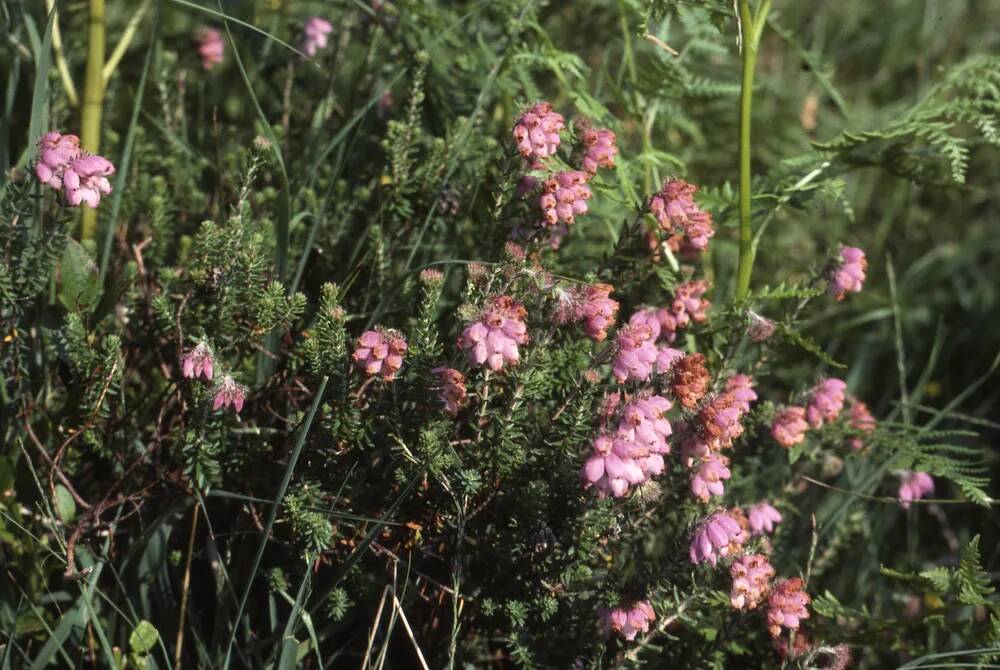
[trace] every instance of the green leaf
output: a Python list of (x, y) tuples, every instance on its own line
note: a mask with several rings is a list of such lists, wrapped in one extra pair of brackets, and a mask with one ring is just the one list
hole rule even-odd
[(60, 519), (64, 523), (69, 523), (75, 518), (76, 512), (76, 505), (75, 501), (67, 488), (60, 484), (55, 488), (56, 498), (56, 511)]
[(989, 576), (982, 567), (979, 548), (980, 536), (976, 535), (963, 550), (962, 556), (959, 567), (955, 574), (955, 579), (958, 590), (958, 598), (960, 602), (969, 605), (986, 605), (987, 597), (996, 590), (991, 584)]
[(144, 654), (149, 652), (155, 645), (159, 637), (157, 629), (147, 620), (141, 620), (132, 632), (129, 638), (129, 644), (132, 651), (138, 654)]
[(83, 246), (74, 240), (69, 240), (60, 264), (60, 272), (61, 282), (60, 299), (66, 308), (73, 311), (88, 311), (96, 304), (100, 291), (99, 275), (97, 266)]

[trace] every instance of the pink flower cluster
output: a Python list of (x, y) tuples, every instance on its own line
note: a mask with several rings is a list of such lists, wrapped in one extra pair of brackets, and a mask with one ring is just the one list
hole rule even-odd
[[(851, 400), (849, 424), (850, 428), (863, 432), (870, 432), (875, 430), (876, 426), (876, 421), (865, 403), (852, 396)], [(850, 441), (851, 448), (855, 451), (861, 450), (865, 445), (861, 437), (853, 437)]]
[(454, 417), (466, 402), (467, 394), (464, 375), (459, 371), (449, 367), (441, 366), (431, 370), (438, 377), (438, 389), (439, 397), (445, 406), (445, 411)]
[(466, 327), (458, 341), (459, 348), (468, 350), (472, 362), (477, 365), (486, 365), (496, 372), (507, 365), (515, 365), (520, 359), (518, 346), (529, 342), (526, 323), (527, 313), (523, 306), (507, 296), (500, 296), (493, 299), (490, 305), (484, 310), (479, 319)]
[(551, 104), (547, 102), (540, 102), (522, 113), (515, 122), (512, 132), (519, 151), (522, 156), (529, 164), (532, 169), (537, 169), (541, 167), (541, 160), (555, 154), (560, 144), (560, 133), (565, 127), (565, 121), (562, 115), (553, 111)]
[(898, 495), (901, 501), (901, 506), (905, 508), (909, 508), (912, 501), (921, 499), (926, 496), (933, 494), (935, 489), (933, 480), (931, 476), (924, 472), (904, 471), (900, 474), (901, 480)]
[(231, 376), (226, 375), (216, 387), (214, 396), (213, 409), (218, 410), (225, 407), (232, 406), (235, 412), (238, 413), (242, 410), (247, 392), (247, 388), (241, 384), (237, 383)]
[(656, 366), (658, 354), (651, 328), (645, 324), (635, 325), (631, 323), (619, 329), (617, 336), (617, 353), (613, 363), (613, 373), (619, 384), (630, 380), (647, 381)]
[(709, 239), (715, 234), (711, 216), (696, 204), (693, 197), (699, 187), (680, 179), (672, 178), (665, 181), (660, 191), (651, 197), (648, 204), (649, 211), (668, 235), (668, 244), (675, 251), (701, 252), (707, 247)]
[(79, 206), (83, 204), (91, 208), (97, 207), (102, 195), (110, 194), (112, 190), (108, 177), (114, 174), (116, 170), (112, 163), (102, 156), (87, 154), (80, 149), (79, 137), (70, 134), (64, 135), (56, 131), (51, 131), (42, 137), (37, 144), (38, 160), (35, 166), (35, 173), (40, 182), (57, 190), (61, 189), (68, 204), (72, 206)]
[(732, 446), (733, 441), (743, 433), (742, 419), (757, 396), (753, 390), (751, 378), (745, 375), (735, 375), (727, 381), (726, 390), (704, 403), (692, 422), (683, 424), (684, 434), (681, 444), (685, 462), (695, 470), (690, 483), (692, 493), (703, 502), (707, 502), (711, 496), (720, 496), (724, 494), (724, 481), (732, 477), (728, 467), (729, 460), (717, 453)]
[(587, 335), (595, 341), (600, 342), (607, 338), (607, 330), (615, 324), (620, 303), (609, 297), (614, 290), (610, 284), (597, 283), (579, 287), (574, 287), (562, 293), (556, 312), (555, 319), (558, 325), (582, 320)]
[(845, 401), (846, 383), (842, 380), (834, 378), (823, 379), (811, 392), (806, 410), (806, 418), (812, 428), (819, 429), (824, 423), (836, 420), (842, 410)]
[(798, 406), (780, 408), (772, 422), (771, 433), (775, 440), (783, 447), (790, 448), (804, 441), (809, 425), (806, 419), (806, 409)]
[(731, 473), (728, 467), (729, 459), (717, 453), (709, 453), (701, 461), (690, 481), (690, 487), (693, 495), (701, 501), (707, 503), (711, 496), (722, 496), (725, 491), (723, 481), (731, 478)]
[(753, 536), (768, 534), (772, 533), (776, 524), (780, 523), (783, 518), (779, 511), (766, 501), (762, 501), (750, 507), (747, 512), (748, 521), (751, 532)]
[(663, 416), (671, 407), (670, 401), (661, 396), (652, 395), (636, 398), (623, 407), (616, 432), (599, 435), (593, 442), (593, 453), (581, 470), (581, 478), (586, 489), (593, 485), (601, 496), (623, 497), (630, 487), (643, 483), (653, 476), (661, 474), (665, 468), (663, 455), (670, 453), (671, 448), (666, 439), (672, 434), (671, 424)]
[(598, 616), (607, 636), (614, 632), (630, 641), (634, 640), (638, 633), (645, 633), (649, 631), (650, 623), (656, 619), (654, 610), (648, 601), (644, 600), (633, 603), (630, 607), (618, 607), (613, 609), (599, 608)]
[(797, 630), (801, 620), (809, 618), (808, 606), (811, 601), (810, 597), (804, 590), (804, 581), (800, 578), (793, 578), (777, 582), (768, 598), (768, 615), (769, 631), (774, 638), (780, 636), (782, 627), (792, 630)]
[(688, 326), (693, 322), (700, 323), (706, 321), (711, 303), (702, 297), (707, 289), (707, 283), (703, 280), (694, 280), (677, 285), (672, 303), (669, 307), (657, 308), (643, 308), (634, 313), (630, 319), (630, 324), (643, 324), (651, 329), (654, 342), (661, 339), (672, 343), (676, 338), (677, 331)]
[(585, 150), (582, 160), (582, 169), (590, 175), (595, 175), (599, 168), (614, 168), (614, 158), (619, 152), (616, 143), (616, 136), (611, 130), (586, 128), (583, 132), (582, 137)]
[(304, 28), (302, 43), (302, 51), (310, 57), (314, 57), (319, 50), (326, 47), (328, 40), (327, 36), (333, 29), (330, 22), (320, 17), (312, 17), (306, 21)]
[(213, 69), (216, 65), (222, 62), (225, 46), (225, 42), (221, 32), (213, 28), (203, 27), (197, 32), (198, 47), (197, 49), (202, 61), (202, 66), (204, 70), (209, 71)]
[(769, 562), (766, 556), (759, 554), (752, 554), (736, 559), (730, 567), (730, 574), (733, 580), (730, 597), (732, 607), (738, 610), (749, 609), (755, 609), (768, 595), (771, 585), (770, 581), (775, 575), (774, 569)]
[(747, 534), (736, 520), (727, 512), (719, 512), (714, 514), (701, 524), (692, 537), (689, 554), (691, 562), (696, 564), (708, 561), (715, 567), (719, 558), (737, 555), (748, 538)]
[(206, 343), (200, 343), (184, 354), (182, 358), (182, 373), (185, 378), (196, 378), (203, 375), (206, 380), (211, 380), (214, 372), (213, 359), (213, 354), (211, 349)]
[(355, 365), (369, 377), (379, 376), (383, 381), (391, 381), (402, 365), (404, 356), (407, 350), (407, 344), (405, 338), (395, 330), (381, 329), (365, 331), (357, 340), (353, 354)]
[(861, 292), (866, 276), (867, 262), (865, 254), (861, 249), (854, 247), (842, 247), (829, 273), (828, 280), (828, 291), (838, 301), (842, 301), (848, 293)]
[(544, 181), (539, 203), (545, 223), (550, 227), (557, 227), (561, 230), (574, 223), (576, 215), (587, 213), (588, 209), (587, 201), (592, 197), (592, 193), (588, 185), (589, 175), (582, 171), (563, 171), (555, 174), (550, 178)]

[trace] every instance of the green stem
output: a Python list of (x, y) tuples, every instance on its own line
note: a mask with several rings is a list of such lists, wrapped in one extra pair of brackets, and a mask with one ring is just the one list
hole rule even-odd
[[(88, 48), (85, 83), (82, 102), (81, 135), (82, 148), (92, 153), (97, 153), (100, 148), (101, 120), (105, 89), (105, 84), (103, 71), (105, 54), (105, 0), (89, 0)], [(97, 221), (96, 210), (84, 207), (82, 211), (80, 240), (94, 239)]]
[(752, 99), (754, 77), (760, 39), (772, 0), (765, 0), (755, 16), (751, 14), (749, 0), (739, 0), (738, 4), (742, 51), (742, 77), (740, 103), (739, 142), (739, 219), (740, 227), (739, 260), (737, 278), (736, 299), (744, 299), (748, 295), (754, 259), (754, 250), (751, 219), (751, 166), (750, 162)]

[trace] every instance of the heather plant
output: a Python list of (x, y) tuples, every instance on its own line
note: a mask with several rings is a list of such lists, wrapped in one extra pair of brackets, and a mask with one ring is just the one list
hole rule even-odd
[[(988, 54), (1000, 11), (976, 6), (964, 16), (926, 2), (919, 22), (910, 2), (813, 7), (770, 0), (546, 3), (300, 2), (208, 3), (146, 0), (137, 5), (88, 3), (2, 4), (8, 40), (0, 195), (0, 557), (0, 667), (343, 667), (703, 668), (990, 667), (1000, 656), (991, 440), (997, 435), (996, 237), (989, 227), (1000, 118), (1000, 60)], [(918, 73), (887, 49), (881, 91), (868, 78), (877, 30), (904, 53), (921, 52)], [(981, 40), (943, 41), (932, 14)]]

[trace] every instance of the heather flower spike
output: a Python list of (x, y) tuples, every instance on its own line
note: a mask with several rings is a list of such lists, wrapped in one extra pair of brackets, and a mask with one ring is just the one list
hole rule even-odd
[(775, 525), (781, 522), (783, 518), (779, 511), (766, 501), (762, 501), (748, 508), (747, 516), (751, 534), (755, 536), (773, 533)]
[(506, 365), (516, 365), (520, 359), (519, 345), (526, 344), (529, 340), (526, 323), (527, 313), (523, 306), (508, 296), (500, 296), (493, 299), (477, 320), (466, 327), (458, 340), (459, 347), (468, 351), (472, 364), (488, 366), (492, 371), (499, 371)]
[(901, 481), (898, 493), (903, 508), (909, 508), (912, 501), (921, 499), (934, 493), (935, 488), (933, 479), (929, 474), (924, 472), (902, 471), (900, 475)]
[(773, 637), (778, 637), (781, 633), (781, 629), (797, 630), (801, 620), (809, 618), (808, 606), (811, 600), (810, 596), (804, 591), (804, 581), (800, 578), (794, 578), (777, 582), (768, 598), (768, 615), (769, 631)]
[(333, 29), (330, 22), (320, 17), (312, 17), (305, 24), (302, 45), (302, 50), (310, 57), (314, 57), (319, 50), (326, 47), (328, 40), (327, 36)]
[(759, 554), (753, 554), (736, 559), (730, 567), (730, 574), (733, 580), (730, 597), (732, 607), (737, 610), (754, 609), (766, 598), (770, 590), (770, 581), (775, 575), (774, 569), (769, 562), (766, 556)]
[(731, 473), (727, 466), (729, 462), (727, 458), (715, 453), (709, 453), (692, 477), (690, 484), (692, 494), (703, 503), (707, 503), (712, 496), (722, 496), (725, 490), (723, 481), (730, 479)]
[(552, 105), (547, 102), (540, 102), (522, 113), (515, 122), (512, 133), (519, 152), (532, 169), (541, 168), (541, 160), (555, 154), (560, 144), (560, 132), (565, 128), (565, 121), (562, 115), (552, 110)]
[(675, 251), (701, 252), (707, 247), (709, 239), (715, 235), (711, 215), (701, 209), (694, 201), (693, 197), (699, 188), (680, 179), (667, 179), (660, 190), (650, 198), (648, 205), (649, 211), (668, 235), (668, 244)]
[(656, 364), (658, 354), (651, 329), (644, 325), (628, 325), (618, 330), (617, 344), (618, 352), (613, 363), (613, 373), (619, 384), (630, 380), (643, 381), (648, 380)]
[[(851, 402), (849, 420), (849, 426), (853, 429), (864, 432), (870, 432), (875, 430), (876, 426), (876, 420), (870, 412), (866, 404), (855, 398), (851, 398)], [(850, 443), (852, 450), (856, 451), (860, 450), (864, 447), (864, 443), (861, 437), (854, 437), (850, 439)]]
[(107, 177), (114, 174), (116, 170), (112, 163), (103, 157), (95, 155), (83, 155), (70, 162), (63, 172), (63, 182), (64, 192), (67, 202), (74, 207), (83, 204), (91, 208), (96, 208), (100, 202), (101, 195), (111, 194), (112, 188)]
[(614, 168), (614, 157), (619, 153), (616, 143), (616, 135), (609, 129), (593, 129), (589, 128), (583, 131), (582, 137), (585, 150), (582, 160), (582, 169), (591, 175), (595, 175), (599, 168)]
[(735, 519), (726, 512), (718, 512), (707, 519), (695, 532), (692, 538), (689, 554), (691, 562), (696, 564), (707, 561), (715, 567), (720, 557), (733, 556), (740, 552), (743, 544), (748, 538), (747, 534)]
[(182, 356), (182, 373), (185, 378), (196, 378), (203, 375), (206, 380), (212, 380), (214, 372), (213, 355), (211, 348), (206, 343), (200, 343)]
[(247, 392), (246, 387), (238, 383), (230, 376), (226, 375), (216, 387), (213, 404), (213, 409), (218, 410), (225, 407), (232, 406), (235, 412), (238, 413), (242, 410)]
[(775, 440), (783, 447), (790, 448), (804, 441), (809, 425), (806, 420), (806, 408), (794, 406), (780, 409), (772, 422), (771, 433)]
[(447, 413), (453, 416), (457, 415), (466, 402), (467, 392), (464, 375), (459, 371), (448, 367), (443, 366), (434, 368), (432, 372), (437, 375), (438, 393)]
[(610, 635), (613, 631), (629, 641), (633, 641), (639, 633), (645, 633), (649, 631), (650, 623), (656, 619), (655, 613), (650, 603), (646, 599), (634, 603), (628, 607), (618, 607), (613, 609), (599, 608), (598, 613), (599, 618), (606, 635)]
[(822, 381), (812, 390), (806, 410), (806, 417), (811, 427), (818, 428), (822, 426), (824, 422), (834, 421), (839, 415), (843, 407), (845, 400), (846, 383), (841, 379), (831, 378)]
[(867, 262), (864, 251), (855, 247), (842, 247), (829, 274), (829, 293), (838, 301), (842, 301), (848, 293), (855, 293), (861, 291), (866, 278)]
[(56, 131), (51, 131), (37, 141), (38, 160), (35, 166), (35, 174), (40, 182), (57, 190), (61, 189), (63, 184), (62, 180), (64, 172), (71, 162), (78, 158), (81, 154), (79, 137), (70, 134), (64, 135)]
[(389, 329), (368, 330), (357, 339), (353, 358), (357, 367), (370, 377), (379, 377), (384, 381), (391, 381), (402, 365), (407, 348), (406, 340), (399, 332)]
[(197, 32), (198, 46), (198, 52), (202, 60), (202, 66), (204, 70), (209, 71), (213, 69), (216, 65), (222, 62), (225, 45), (224, 39), (221, 32), (212, 28), (203, 27)]

